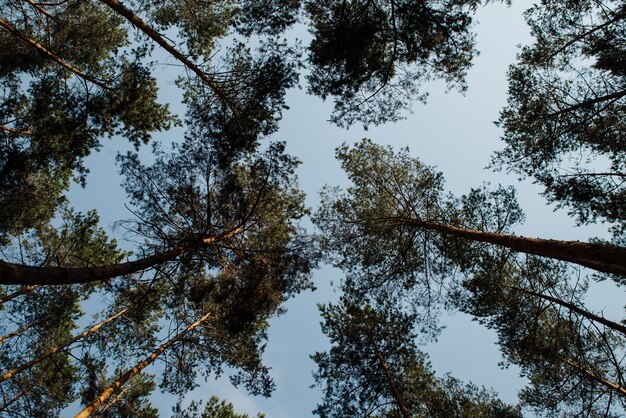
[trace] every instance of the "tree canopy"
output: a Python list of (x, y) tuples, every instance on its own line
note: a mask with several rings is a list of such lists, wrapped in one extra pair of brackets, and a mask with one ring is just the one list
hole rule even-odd
[[(459, 198), (444, 192), (442, 175), (409, 155), (406, 149), (397, 152), (364, 139), (351, 148), (344, 146), (338, 148), (337, 155), (352, 184), (346, 191), (330, 188), (325, 191), (315, 220), (325, 234), (322, 243), (329, 261), (345, 272), (344, 288), (348, 294), (370, 297), (380, 305), (394, 301), (399, 308), (409, 309), (417, 318), (423, 334), (431, 337), (439, 335), (438, 310), (454, 306), (468, 313), (498, 332), (499, 344), (508, 363), (519, 365), (532, 384), (520, 394), (523, 402), (540, 413), (594, 413), (623, 411), (622, 359), (625, 330), (622, 325), (605, 319), (587, 310), (582, 304), (585, 282), (579, 278), (572, 285), (571, 278), (579, 275), (576, 264), (604, 272), (604, 259), (617, 250), (614, 265), (624, 267), (624, 248), (604, 243), (581, 243), (520, 237), (512, 234), (513, 228), (524, 219), (513, 189), (480, 187)], [(620, 284), (622, 271), (613, 274)], [(594, 257), (594, 247), (601, 258)]]
[[(104, 0), (48, 2), (9, 0), (0, 3), (0, 388), (0, 412), (3, 416), (156, 417), (166, 413), (153, 403), (157, 391), (171, 395), (173, 417), (250, 417), (228, 399), (192, 392), (206, 381), (224, 377), (253, 396), (269, 397), (277, 384), (264, 355), (272, 319), (286, 312), (285, 302), (316, 287), (312, 272), (323, 262), (341, 270), (338, 302), (320, 302), (321, 328), (331, 346), (310, 354), (318, 369), (312, 375), (323, 395), (313, 413), (323, 417), (518, 417), (529, 411), (544, 416), (622, 416), (626, 407), (626, 385), (623, 372), (626, 326), (587, 306), (586, 290), (606, 277), (621, 287), (626, 277), (625, 139), (626, 5), (623, 1), (544, 0), (524, 14), (534, 40), (522, 48), (508, 72), (508, 101), (497, 122), (505, 146), (493, 154), (491, 168), (528, 176), (542, 186), (544, 196), (580, 224), (608, 223), (612, 236), (575, 241), (524, 235), (524, 215), (514, 187), (484, 184), (457, 195), (446, 191), (444, 175), (404, 150), (366, 140), (337, 147), (336, 156), (351, 184), (323, 189), (317, 209), (309, 208), (298, 181), (299, 159), (287, 152), (295, 138), (275, 139), (292, 90), (297, 87), (334, 105), (329, 122), (345, 129), (360, 123), (365, 128), (399, 121), (425, 101), (434, 80), (463, 93), (467, 88), (467, 74), (478, 51), (474, 32), (475, 12), (489, 3), (470, 0), (423, 1), (177, 0), (158, 1)], [(425, 348), (443, 332), (442, 313), (463, 312), (493, 332), (505, 366), (516, 365), (527, 382), (514, 405), (500, 400), (498, 391), (435, 372)], [(71, 187), (90, 187), (90, 155), (113, 143), (126, 200), (106, 203), (126, 208), (128, 216), (105, 228), (95, 210), (77, 211), (71, 197)], [(303, 27), (309, 31), (304, 43), (293, 35)], [(181, 100), (163, 96), (174, 90)]]

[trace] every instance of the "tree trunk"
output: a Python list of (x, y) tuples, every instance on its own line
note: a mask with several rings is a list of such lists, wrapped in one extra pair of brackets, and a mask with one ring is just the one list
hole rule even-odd
[(38, 267), (7, 263), (0, 260), (0, 284), (45, 285), (56, 285), (79, 284), (111, 279), (120, 276), (132, 274), (150, 268), (186, 253), (201, 245), (209, 245), (242, 232), (242, 228), (236, 228), (222, 234), (205, 238), (193, 246), (180, 247), (158, 254), (134, 261), (105, 266), (74, 268), (52, 267)]
[(94, 401), (75, 416), (75, 418), (86, 418), (90, 416), (112, 396), (117, 390), (154, 361), (167, 349), (182, 338), (188, 333), (206, 321), (211, 317), (212, 313), (207, 313), (199, 319), (191, 324), (175, 336), (163, 344), (155, 351), (143, 360), (121, 376), (110, 386), (103, 391)]
[(414, 226), (419, 228), (439, 231), (459, 238), (499, 245), (516, 251), (570, 262), (602, 272), (620, 275), (626, 275), (626, 248), (610, 245), (597, 244), (577, 241), (554, 240), (485, 232), (457, 227), (433, 222), (402, 218), (386, 218), (385, 220), (394, 223)]
[(626, 389), (616, 384), (610, 382), (606, 380), (602, 377), (587, 369), (570, 359), (565, 359), (564, 362), (586, 376), (591, 380), (595, 381), (616, 392), (622, 396), (626, 396)]
[(375, 340), (367, 330), (364, 330), (367, 336), (374, 349), (376, 357), (380, 366), (382, 369), (393, 397), (401, 413), (404, 418), (411, 418), (411, 413), (406, 404), (397, 386), (394, 378), (384, 358), (377, 345)]
[(227, 105), (233, 112), (236, 112), (236, 106), (232, 100), (227, 96), (217, 84), (217, 82), (188, 58), (179, 51), (160, 34), (131, 10), (117, 0), (102, 0), (100, 1), (120, 15), (162, 47), (186, 67), (197, 75), (201, 80), (205, 82), (223, 104)]
[(0, 377), (0, 383), (5, 381), (17, 374), (32, 367), (47, 358), (61, 351), (72, 344), (90, 334), (95, 332), (104, 326), (113, 321), (130, 309), (127, 307), (107, 319), (84, 331), (76, 336), (49, 350), (41, 354), (32, 360), (6, 372)]
[(75, 268), (53, 267), (39, 267), (8, 263), (0, 261), (0, 284), (47, 285), (56, 285), (79, 284), (109, 279), (138, 272), (172, 259), (186, 252), (184, 248), (178, 248), (131, 262), (103, 266)]
[(1, 298), (0, 299), (0, 304), (2, 304), (22, 295), (30, 293), (38, 287), (37, 285), (28, 285), (30, 286), (25, 286), (21, 289), (18, 291), (8, 295)]
[(513, 286), (505, 286), (511, 289), (546, 300), (550, 301), (567, 308), (591, 320), (602, 324), (621, 333), (626, 337), (626, 327), (618, 323), (609, 320), (603, 317), (594, 314), (573, 304), (554, 297), (526, 289)]
[(118, 402), (121, 398), (128, 390), (132, 388), (132, 386), (127, 386), (127, 387), (123, 389), (109, 402), (99, 411), (97, 415), (94, 415), (94, 418), (97, 418), (103, 415), (106, 411), (107, 410)]

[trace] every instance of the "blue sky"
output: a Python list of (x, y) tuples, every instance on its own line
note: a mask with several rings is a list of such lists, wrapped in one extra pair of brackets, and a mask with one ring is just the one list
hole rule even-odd
[[(307, 196), (308, 205), (314, 208), (318, 201), (318, 192), (325, 184), (346, 186), (346, 179), (334, 157), (334, 149), (344, 142), (353, 143), (366, 136), (381, 144), (389, 144), (396, 148), (408, 146), (413, 155), (444, 173), (448, 190), (456, 194), (462, 194), (486, 181), (516, 186), (527, 221), (515, 231), (521, 235), (560, 239), (586, 240), (590, 237), (607, 235), (605, 225), (577, 228), (564, 211), (554, 212), (539, 195), (540, 189), (529, 181), (518, 182), (517, 178), (485, 169), (493, 151), (502, 148), (499, 129), (492, 124), (506, 101), (506, 69), (514, 60), (518, 45), (530, 42), (530, 37), (521, 13), (530, 3), (517, 1), (511, 8), (499, 3), (489, 4), (477, 11), (477, 45), (480, 52), (468, 77), (468, 91), (464, 96), (453, 91), (446, 94), (444, 85), (438, 81), (423, 86), (431, 94), (426, 105), (416, 104), (406, 120), (364, 131), (358, 127), (345, 131), (326, 122), (333, 106), (296, 89), (290, 91), (287, 100), (290, 109), (286, 111), (279, 132), (271, 139), (288, 141), (287, 151), (303, 160), (299, 171), (300, 183)], [(224, 379), (203, 384), (187, 398), (201, 399), (216, 395), (233, 402), (239, 412), (264, 412), (268, 418), (309, 417), (321, 395), (320, 389), (310, 389), (314, 364), (308, 357), (316, 351), (323, 350), (329, 346), (321, 333), (316, 305), (337, 299), (330, 283), (340, 281), (341, 273), (329, 267), (323, 267), (313, 275), (318, 291), (300, 295), (287, 304), (288, 313), (272, 321), (265, 358), (278, 387), (270, 399), (250, 397)], [(446, 316), (447, 328), (436, 342), (425, 347), (438, 376), (448, 372), (460, 379), (495, 388), (506, 402), (516, 402), (516, 391), (525, 384), (514, 367), (503, 370), (497, 365), (501, 358), (496, 346), (494, 334), (464, 315)], [(131, 216), (123, 207), (125, 198), (114, 161), (116, 153), (126, 146), (121, 139), (115, 139), (87, 160), (91, 171), (86, 190), (74, 186), (69, 196), (74, 206), (79, 210), (98, 209), (105, 227), (110, 227), (114, 221)], [(591, 287), (590, 308), (604, 311), (607, 317), (619, 320), (624, 291), (616, 290), (609, 282)], [(163, 82), (160, 97), (176, 110), (179, 96), (171, 82)], [(164, 417), (168, 415), (174, 398), (158, 394), (153, 399)], [(165, 143), (175, 140), (179, 130), (157, 136)], [(162, 71), (166, 78), (171, 71), (165, 66)]]

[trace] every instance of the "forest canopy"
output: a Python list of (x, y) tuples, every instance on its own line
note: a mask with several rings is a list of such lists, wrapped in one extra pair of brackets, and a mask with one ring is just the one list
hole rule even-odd
[[(298, 138), (275, 139), (295, 87), (332, 104), (328, 122), (341, 128), (390, 125), (420, 111), (436, 81), (461, 94), (468, 89), (468, 73), (478, 53), (475, 18), (478, 9), (496, 5), (471, 0), (439, 1), (228, 0), (202, 1), (67, 0), (60, 2), (6, 0), (0, 7), (0, 416), (155, 417), (249, 417), (237, 404), (201, 389), (215, 378), (255, 396), (270, 397), (278, 384), (265, 355), (273, 319), (286, 313), (286, 303), (330, 280), (315, 270), (330, 265), (342, 275), (333, 288), (339, 297), (318, 304), (325, 349), (308, 352), (321, 398), (311, 412), (322, 417), (418, 417), (623, 416), (626, 410), (626, 326), (586, 305), (588, 288), (605, 279), (619, 292), (626, 281), (626, 7), (625, 1), (547, 0), (531, 5), (524, 15), (532, 36), (509, 67), (507, 101), (497, 121), (503, 143), (486, 170), (502, 171), (535, 181), (545, 200), (578, 225), (603, 224), (609, 233), (595, 239), (571, 240), (522, 234), (525, 216), (515, 186), (481, 184), (457, 194), (447, 188), (444, 174), (414, 155), (419, 146), (394, 150), (383, 137), (336, 144), (336, 157), (348, 181), (326, 186), (312, 208), (298, 180), (301, 160), (287, 151)], [(441, 335), (445, 313), (465, 313), (494, 334), (504, 367), (515, 366), (526, 383), (514, 403), (502, 401), (496, 387), (484, 387), (434, 370), (425, 347)], [(104, 226), (95, 208), (84, 213), (74, 208), (72, 188), (91, 188), (90, 157), (105, 147), (114, 147), (121, 183), (105, 186), (124, 190), (126, 200), (106, 202), (125, 208), (126, 217)], [(154, 404), (160, 392), (175, 400), (165, 409)]]

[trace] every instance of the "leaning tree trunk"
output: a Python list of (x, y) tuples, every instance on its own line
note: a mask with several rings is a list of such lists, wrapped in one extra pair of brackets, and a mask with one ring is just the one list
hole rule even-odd
[(0, 304), (6, 303), (7, 302), (17, 297), (30, 293), (35, 290), (38, 286), (36, 285), (28, 285), (30, 286), (25, 286), (21, 289), (20, 290), (13, 293), (0, 298)]
[(616, 392), (622, 396), (626, 396), (626, 388), (622, 387), (617, 384), (608, 381), (604, 378), (598, 375), (592, 371), (587, 369), (579, 364), (573, 360), (569, 359), (565, 359), (562, 361), (584, 375), (589, 379), (594, 381), (606, 387), (611, 390)]
[(129, 262), (103, 266), (75, 268), (51, 267), (39, 267), (16, 264), (0, 261), (0, 284), (4, 285), (11, 284), (34, 285), (55, 285), (82, 284), (97, 281), (107, 280), (121, 276), (135, 273), (174, 259), (179, 256), (189, 252), (201, 245), (209, 245), (242, 232), (242, 228), (236, 228), (219, 235), (207, 237), (200, 240), (194, 245), (177, 247), (177, 248), (137, 260)]
[(575, 241), (556, 240), (526, 237), (467, 229), (433, 222), (402, 218), (383, 218), (384, 221), (396, 224), (414, 226), (421, 229), (436, 230), (460, 238), (502, 246), (518, 252), (546, 257), (578, 264), (601, 272), (626, 276), (626, 248), (617, 246)]
[(379, 348), (375, 340), (367, 330), (364, 330), (374, 350), (378, 362), (384, 374), (391, 393), (401, 413), (404, 418), (411, 418), (411, 413), (404, 400), (397, 385), (392, 373), (389, 369), (388, 365), (379, 349)]
[(142, 370), (153, 362), (172, 345), (184, 337), (188, 333), (211, 318), (212, 313), (207, 313), (199, 319), (191, 324), (182, 331), (163, 344), (155, 351), (117, 379), (114, 383), (103, 391), (94, 401), (75, 416), (75, 418), (86, 418), (92, 415), (99, 408), (122, 386), (130, 381), (135, 375), (139, 374)]
[(63, 350), (67, 347), (86, 336), (95, 332), (101, 328), (119, 317), (130, 309), (127, 307), (105, 320), (86, 330), (72, 338), (53, 348), (41, 354), (32, 360), (6, 372), (0, 376), (0, 383), (5, 381), (17, 374), (34, 366), (42, 361)]
[(593, 321), (600, 323), (612, 329), (621, 333), (626, 337), (626, 327), (620, 324), (600, 316), (594, 314), (572, 303), (547, 295), (527, 289), (513, 286), (505, 286), (511, 289), (520, 292), (536, 297), (555, 303), (581, 315), (582, 316)]
[(110, 8), (123, 17), (135, 27), (140, 30), (163, 48), (186, 67), (197, 75), (214, 93), (221, 102), (230, 108), (233, 112), (237, 111), (237, 106), (233, 100), (226, 94), (215, 79), (210, 76), (187, 57), (178, 50), (169, 41), (131, 10), (117, 0), (100, 0)]

